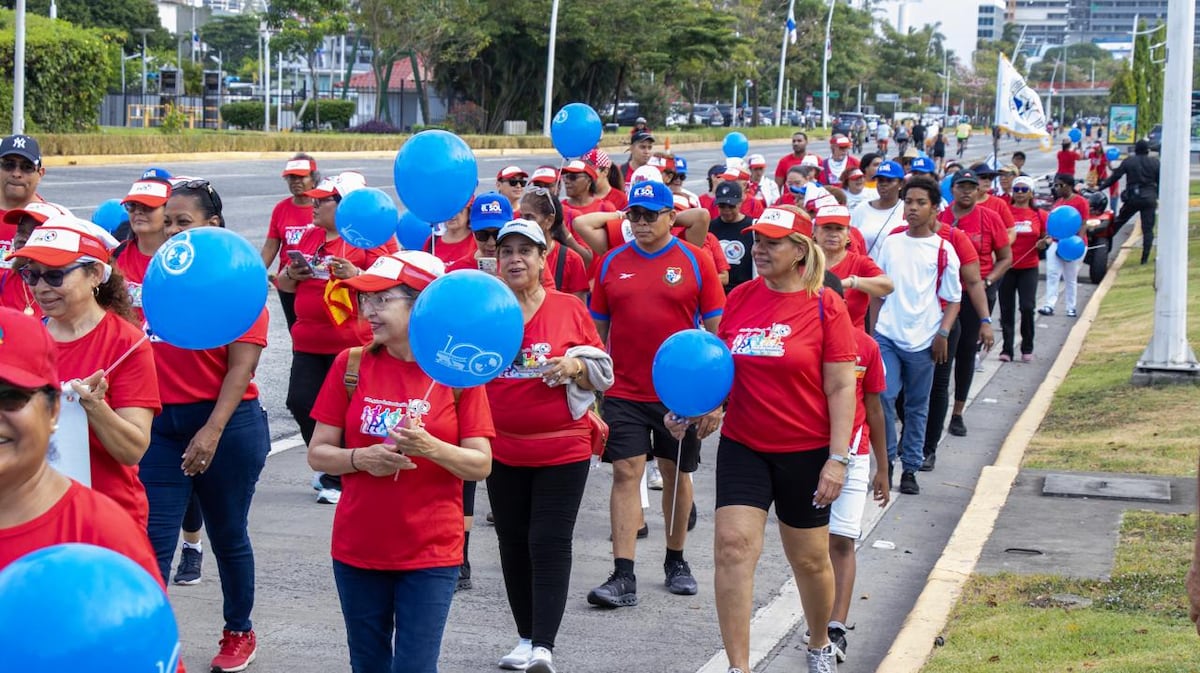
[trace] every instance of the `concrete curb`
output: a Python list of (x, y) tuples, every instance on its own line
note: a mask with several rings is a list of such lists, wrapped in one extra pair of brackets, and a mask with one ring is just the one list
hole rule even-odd
[(1084, 309), (1043, 382), (1005, 440), (993, 465), (984, 467), (974, 490), (974, 494), (941, 556), (932, 570), (925, 586), (888, 652), (877, 669), (877, 673), (917, 673), (924, 666), (933, 648), (975, 567), (1011, 490), (1028, 444), (1044, 419), (1052, 400), (1078, 355), (1102, 303), (1130, 252), (1140, 240), (1140, 234), (1135, 231), (1126, 242), (1110, 270)]

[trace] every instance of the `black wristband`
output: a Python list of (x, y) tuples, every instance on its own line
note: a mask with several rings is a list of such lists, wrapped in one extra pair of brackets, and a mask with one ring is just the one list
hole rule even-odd
[(354, 459), (357, 448), (351, 449), (350, 458), (350, 465), (353, 471), (357, 472), (360, 470), (356, 467)]

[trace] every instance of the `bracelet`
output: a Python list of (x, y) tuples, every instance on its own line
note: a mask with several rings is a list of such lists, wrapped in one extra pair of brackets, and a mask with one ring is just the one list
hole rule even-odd
[(980, 319), (980, 324), (992, 324), (992, 320), (991, 317), (984, 317)]
[(350, 458), (350, 465), (353, 471), (358, 472), (359, 470), (355, 464), (355, 455), (357, 448), (351, 449)]
[(939, 328), (936, 333), (937, 335), (943, 338), (948, 338), (950, 334), (950, 331), (943, 328)]
[(853, 289), (857, 289), (859, 284), (859, 279), (857, 275), (852, 275), (847, 278), (850, 282), (850, 287)]

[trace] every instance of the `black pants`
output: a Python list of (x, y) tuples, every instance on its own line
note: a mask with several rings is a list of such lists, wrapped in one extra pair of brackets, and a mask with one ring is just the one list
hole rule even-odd
[[(954, 357), (955, 363), (955, 391), (954, 398), (956, 402), (965, 402), (975, 373), (975, 355), (979, 348), (978, 344), (981, 324), (979, 315), (964, 288), (958, 321), (962, 328)], [(999, 287), (994, 285), (985, 291), (989, 314), (994, 306)]]
[(286, 404), (299, 428), (306, 445), (310, 443), (315, 429), (315, 422), (310, 416), (317, 396), (336, 357), (336, 354), (316, 354), (293, 351)]
[(571, 572), (573, 532), (590, 468), (590, 460), (545, 467), (513, 467), (494, 460), (492, 472), (487, 479), (489, 500), (492, 508), (507, 596), (520, 638), (532, 640), (533, 645), (552, 649), (564, 613)]
[(1034, 351), (1035, 309), (1038, 280), (1038, 267), (1024, 269), (1009, 269), (1001, 280), (999, 293), (1000, 319), (1003, 340), (1001, 352), (1011, 357), (1014, 353), (1015, 340), (1014, 335), (1018, 309), (1020, 317), (1020, 353), (1029, 355)]
[[(935, 364), (934, 373), (929, 399), (929, 406), (923, 452), (926, 457), (936, 454), (936, 449), (941, 437), (949, 407), (949, 387), (954, 365), (954, 359), (962, 331), (959, 323), (955, 322), (948, 338), (948, 360), (940, 364)], [(898, 417), (903, 418), (902, 412)]]
[(280, 290), (276, 292), (278, 293), (282, 310), (290, 332), (296, 320), (295, 303), (295, 293)]
[(1140, 219), (1143, 241), (1143, 247), (1141, 263), (1145, 264), (1148, 260), (1153, 242), (1153, 233), (1156, 216), (1157, 200), (1138, 197), (1127, 197), (1123, 202), (1115, 222), (1115, 226), (1119, 230), (1132, 218), (1135, 213), (1140, 213)]

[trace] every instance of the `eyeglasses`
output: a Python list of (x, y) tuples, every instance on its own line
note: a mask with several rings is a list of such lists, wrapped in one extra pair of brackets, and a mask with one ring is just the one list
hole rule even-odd
[(496, 239), (498, 235), (499, 229), (489, 228), (490, 229), (476, 230), (472, 232), (476, 241), (481, 242), (485, 242), (491, 239)]
[(0, 162), (0, 168), (7, 172), (12, 172), (20, 168), (21, 171), (25, 173), (31, 173), (37, 170), (37, 166), (33, 163), (27, 160), (19, 161), (15, 159), (6, 159)]
[(9, 386), (0, 386), (0, 411), (7, 412), (20, 412), (39, 391)]
[(642, 208), (632, 208), (626, 212), (626, 219), (632, 223), (644, 222), (647, 223), (654, 223), (663, 215), (667, 213), (672, 212), (671, 209), (667, 209), (656, 211), (649, 210)]
[(361, 313), (371, 308), (378, 310), (384, 309), (388, 303), (398, 300), (403, 300), (408, 298), (402, 295), (384, 294), (365, 295), (361, 294), (358, 297), (358, 305)]
[(1010, 190), (1014, 193), (1028, 193), (1032, 190), (1027, 187), (1015, 187)]
[(137, 202), (131, 202), (133, 201), (123, 204), (126, 211), (131, 214), (136, 213), (150, 213), (163, 206), (153, 207)]
[(20, 268), (19, 273), (24, 282), (31, 287), (35, 287), (39, 281), (43, 280), (51, 287), (57, 288), (62, 286), (66, 276), (74, 270), (90, 265), (90, 262), (81, 262), (59, 269), (53, 269), (45, 271), (37, 271), (32, 269), (27, 266)]
[(515, 187), (525, 187), (528, 182), (526, 179), (508, 179), (502, 181), (510, 186)]

